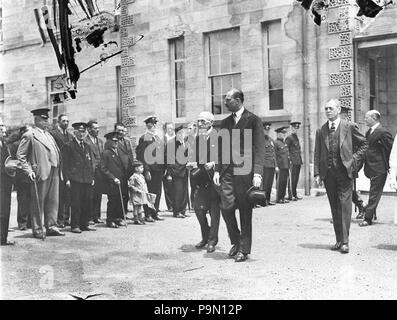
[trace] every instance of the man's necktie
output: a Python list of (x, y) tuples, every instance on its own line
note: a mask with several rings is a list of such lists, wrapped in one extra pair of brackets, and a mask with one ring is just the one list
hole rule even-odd
[(331, 133), (335, 133), (336, 129), (335, 127), (335, 123), (333, 122), (332, 121), (330, 131)]
[(80, 143), (80, 145), (81, 147), (84, 152), (84, 144), (82, 140)]
[(234, 123), (235, 124), (236, 124), (237, 118), (237, 116), (235, 112), (233, 112), (232, 115)]

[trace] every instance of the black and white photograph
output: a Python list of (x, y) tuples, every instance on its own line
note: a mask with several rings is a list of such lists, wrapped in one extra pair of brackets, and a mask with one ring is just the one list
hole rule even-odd
[(251, 310), (243, 302), (263, 300), (397, 300), (397, 30), (397, 1), (379, 0), (0, 0), (0, 300), (75, 300), (150, 301), (151, 305), (135, 305), (155, 319), (222, 316), (239, 317)]

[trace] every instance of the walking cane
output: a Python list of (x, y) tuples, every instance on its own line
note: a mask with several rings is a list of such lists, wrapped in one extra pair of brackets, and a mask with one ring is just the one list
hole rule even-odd
[(120, 197), (121, 203), (123, 214), (125, 225), (127, 229), (127, 224), (125, 210), (123, 200), (121, 188), (121, 186), (119, 183), (118, 186)]
[[(355, 199), (357, 199), (356, 178), (354, 178), (353, 181), (353, 191)], [(357, 200), (355, 200), (354, 203), (355, 206), (354, 211), (356, 214), (357, 210)]]
[(279, 198), (279, 172), (276, 172), (276, 201), (277, 203), (280, 199)]
[(39, 200), (37, 184), (36, 179), (35, 177), (33, 181), (34, 185), (35, 192), (37, 207), (38, 207), (39, 217), (40, 226), (42, 231), (42, 240), (44, 241), (46, 236), (45, 235), (44, 227), (43, 222), (42, 216), (44, 219), (44, 214), (42, 214), (42, 210), (41, 209)]

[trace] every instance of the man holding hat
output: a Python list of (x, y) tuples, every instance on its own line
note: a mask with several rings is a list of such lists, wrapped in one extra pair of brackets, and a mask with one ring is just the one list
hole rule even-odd
[(274, 178), (274, 174), (277, 167), (276, 157), (275, 150), (275, 145), (273, 139), (269, 136), (271, 125), (271, 123), (267, 122), (264, 123), (265, 145), (264, 143), (265, 149), (264, 165), (263, 178), (263, 189), (266, 195), (266, 205), (274, 205), (275, 203), (270, 202), (271, 194)]
[[(140, 137), (136, 152), (137, 160), (141, 161), (144, 165), (145, 173), (145, 177), (147, 181), (149, 193), (156, 194), (156, 199), (154, 205), (155, 209), (145, 206), (145, 220), (148, 222), (153, 222), (156, 220), (164, 220), (158, 214), (162, 188), (162, 181), (164, 174), (164, 142), (158, 135), (156, 131), (156, 125), (158, 121), (156, 116), (152, 115), (144, 119), (145, 124), (147, 129), (144, 135)], [(146, 154), (148, 148), (152, 151), (150, 155)], [(146, 159), (149, 155), (152, 159)], [(163, 161), (157, 161), (158, 157)]]
[(290, 122), (291, 130), (291, 134), (286, 137), (285, 142), (288, 146), (290, 162), (290, 179), (288, 185), (289, 196), (289, 200), (295, 201), (303, 199), (297, 196), (297, 187), (301, 166), (303, 163), (301, 155), (301, 148), (298, 136), (297, 135), (297, 130), (300, 128), (301, 122)]
[[(47, 131), (49, 126), (49, 108), (42, 108), (31, 111), (34, 117), (34, 125), (31, 130), (24, 133), (17, 151), (17, 157), (20, 162), (25, 173), (33, 183), (32, 184), (32, 231), (35, 238), (42, 238), (46, 236), (62, 236), (66, 235), (58, 230), (57, 224), (59, 193), (59, 182), (61, 162), (61, 156), (60, 151), (56, 143), (51, 134)], [(45, 217), (41, 216), (42, 211)], [(41, 228), (44, 224), (44, 229)]]
[(275, 149), (277, 165), (279, 169), (278, 177), (277, 196), (276, 202), (283, 204), (290, 202), (285, 199), (286, 190), (289, 173), (289, 151), (288, 146), (284, 140), (286, 132), (288, 127), (283, 126), (278, 128), (275, 130), (277, 134), (277, 138), (275, 142)]
[[(128, 180), (130, 172), (129, 168), (124, 165), (118, 151), (118, 132), (110, 132), (105, 135), (106, 140), (105, 149), (102, 155), (100, 166), (103, 175), (108, 182), (106, 192), (108, 196), (107, 213), (107, 226), (111, 228), (117, 228), (120, 226), (125, 226), (123, 219), (123, 209), (122, 202), (125, 203), (125, 199), (128, 199)], [(122, 198), (120, 200), (120, 195), (119, 187), (121, 188)]]
[(94, 168), (92, 152), (89, 146), (84, 140), (86, 133), (87, 124), (83, 122), (77, 122), (72, 125), (74, 129), (74, 139), (65, 145), (63, 154), (64, 164), (64, 172), (66, 185), (71, 191), (71, 232), (76, 233), (80, 233), (83, 231), (95, 231), (95, 229), (89, 227), (89, 216), (91, 211), (92, 187), (94, 184)]

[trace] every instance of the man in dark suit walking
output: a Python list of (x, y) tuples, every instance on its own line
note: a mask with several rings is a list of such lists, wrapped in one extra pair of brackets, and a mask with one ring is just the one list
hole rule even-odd
[(275, 141), (275, 149), (278, 172), (277, 198), (275, 202), (282, 204), (289, 203), (289, 201), (285, 199), (286, 192), (289, 175), (289, 150), (284, 138), (287, 131), (287, 127), (281, 127), (275, 130), (277, 134), (277, 138)]
[(371, 225), (374, 218), (376, 218), (376, 210), (382, 195), (384, 185), (386, 181), (389, 168), (389, 158), (393, 143), (393, 138), (390, 132), (380, 125), (380, 113), (376, 110), (371, 110), (366, 113), (365, 118), (366, 125), (369, 127), (366, 136), (368, 143), (368, 148), (365, 153), (364, 173), (370, 180), (369, 200), (367, 205), (364, 210), (365, 214), (364, 219), (359, 225), (363, 227)]
[(98, 136), (99, 130), (98, 121), (90, 120), (87, 125), (88, 134), (84, 140), (88, 145), (91, 151), (93, 162), (95, 181), (92, 192), (92, 199), (90, 219), (96, 223), (102, 223), (101, 216), (101, 205), (103, 189), (104, 188), (102, 175), (100, 169), (100, 161), (104, 148), (104, 144), (102, 140)]
[(266, 196), (266, 205), (273, 205), (276, 204), (270, 201), (272, 188), (274, 179), (275, 169), (277, 166), (275, 150), (275, 145), (273, 139), (269, 136), (271, 125), (271, 123), (264, 123), (265, 145), (264, 171), (263, 172), (263, 188), (265, 192)]
[(94, 184), (94, 173), (92, 153), (88, 145), (84, 140), (86, 133), (87, 124), (82, 122), (78, 122), (73, 124), (75, 138), (69, 143), (65, 145), (63, 150), (64, 168), (64, 178), (66, 182), (66, 186), (71, 190), (71, 232), (76, 233), (80, 233), (83, 231), (95, 231), (94, 228), (89, 227), (89, 216), (91, 211), (92, 187)]
[(359, 131), (357, 125), (340, 118), (340, 114), (341, 110), (340, 101), (336, 99), (331, 99), (326, 103), (325, 110), (328, 120), (322, 127), (316, 131), (314, 158), (314, 176), (317, 182), (320, 186), (324, 182), (331, 209), (334, 229), (336, 237), (336, 243), (330, 250), (340, 250), (341, 253), (349, 253), (349, 233), (352, 210), (352, 194), (353, 180), (358, 164), (364, 156), (367, 148), (367, 143), (365, 138)]
[[(57, 222), (59, 227), (63, 228), (69, 224), (71, 206), (70, 197), (71, 197), (69, 188), (66, 187), (65, 180), (61, 180), (59, 183), (59, 205)], [(73, 140), (73, 135), (67, 130), (69, 125), (69, 120), (67, 115), (62, 114), (58, 116), (58, 123), (55, 129), (50, 132), (54, 139), (62, 155), (63, 149), (65, 145)], [(63, 170), (63, 168), (60, 169)]]
[(285, 141), (288, 146), (289, 151), (290, 167), (290, 177), (288, 185), (288, 195), (289, 195), (288, 199), (294, 201), (300, 200), (303, 198), (298, 197), (297, 192), (297, 186), (299, 179), (300, 170), (303, 163), (301, 155), (301, 148), (298, 136), (297, 135), (297, 130), (300, 128), (301, 122), (290, 122), (291, 130), (291, 134), (286, 137)]
[[(234, 88), (227, 93), (225, 99), (225, 104), (228, 110), (233, 113), (222, 121), (220, 127), (220, 135), (224, 134), (228, 135), (229, 139), (227, 146), (229, 149), (227, 153), (219, 152), (219, 159), (215, 169), (213, 180), (216, 186), (220, 186), (221, 207), (223, 217), (225, 221), (232, 246), (228, 256), (235, 257), (235, 262), (241, 262), (246, 260), (251, 251), (252, 239), (252, 205), (247, 198), (247, 191), (253, 186), (257, 188), (261, 187), (264, 162), (264, 146), (265, 142), (262, 122), (257, 116), (245, 109), (244, 104), (244, 95), (242, 91)], [(239, 210), (241, 233), (238, 227), (235, 212), (236, 206)], [(222, 144), (225, 144), (227, 139), (222, 138)], [(222, 145), (220, 151), (224, 149)]]

